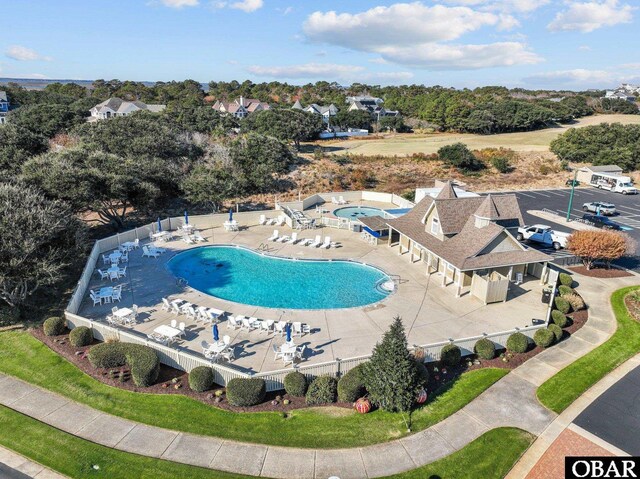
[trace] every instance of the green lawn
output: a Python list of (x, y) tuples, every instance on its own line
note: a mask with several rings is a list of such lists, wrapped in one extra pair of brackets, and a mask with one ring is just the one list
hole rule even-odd
[[(365, 415), (338, 408), (321, 408), (293, 411), (284, 419), (280, 413), (236, 413), (225, 411), (179, 395), (161, 395), (136, 393), (107, 386), (87, 375), (25, 331), (7, 331), (0, 334), (0, 371), (14, 376), (105, 412), (150, 425), (203, 435), (216, 436), (226, 439), (283, 446), (321, 448), (355, 447), (388, 441), (407, 434), (405, 423), (401, 415), (378, 411)], [(439, 394), (432, 394), (428, 404), (413, 413), (413, 431), (429, 427), (460, 409), (506, 374), (507, 370), (486, 368), (466, 373), (452, 386)]]
[(548, 408), (558, 413), (564, 410), (589, 388), (621, 364), (636, 354), (640, 352), (640, 324), (630, 316), (624, 303), (624, 297), (630, 292), (639, 288), (635, 286), (621, 289), (613, 293), (611, 301), (617, 322), (617, 329), (610, 339), (584, 356), (565, 368), (549, 379), (538, 388), (537, 395), (540, 402)]
[[(114, 479), (143, 478), (164, 479), (186, 477), (193, 479), (218, 479), (247, 477), (122, 452), (86, 441), (56, 429), (0, 405), (0, 444), (74, 479), (92, 477)], [(501, 428), (489, 431), (456, 453), (426, 466), (392, 477), (396, 479), (411, 479), (439, 477), (443, 479), (452, 478), (473, 478), (496, 479), (503, 478), (512, 466), (532, 442), (533, 438), (529, 433), (513, 428)], [(93, 465), (98, 465), (100, 469), (93, 469)]]

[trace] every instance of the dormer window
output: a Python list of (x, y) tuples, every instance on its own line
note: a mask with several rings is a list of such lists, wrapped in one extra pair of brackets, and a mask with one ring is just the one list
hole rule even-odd
[(434, 236), (435, 235), (439, 234), (440, 230), (440, 228), (439, 221), (437, 217), (433, 217), (432, 219), (431, 228), (431, 232)]

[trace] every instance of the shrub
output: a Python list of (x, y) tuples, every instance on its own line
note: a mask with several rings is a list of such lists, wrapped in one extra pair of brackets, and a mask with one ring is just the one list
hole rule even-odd
[(355, 367), (342, 376), (338, 382), (337, 387), (338, 400), (342, 402), (354, 402), (365, 394), (366, 390), (364, 385), (364, 381), (362, 373), (362, 364)]
[(555, 300), (555, 307), (564, 314), (565, 314), (569, 313), (571, 309), (571, 305), (565, 298), (561, 297), (556, 297)]
[(562, 328), (566, 327), (568, 322), (567, 318), (565, 314), (558, 310), (553, 310), (551, 314), (552, 322), (561, 328)]
[(287, 374), (284, 379), (284, 387), (286, 392), (290, 395), (296, 397), (304, 397), (306, 393), (308, 385), (306, 378), (303, 374), (297, 371), (294, 371)]
[(523, 353), (527, 351), (529, 344), (528, 338), (523, 334), (519, 332), (511, 334), (507, 340), (506, 346), (508, 351), (518, 353)]
[(564, 296), (564, 298), (570, 305), (573, 311), (578, 311), (583, 309), (586, 307), (585, 303), (583, 299), (580, 295), (579, 295), (575, 293)]
[(491, 163), (496, 170), (501, 173), (508, 173), (511, 169), (511, 165), (508, 158), (502, 156), (498, 156), (491, 159)]
[(214, 376), (212, 368), (205, 366), (198, 366), (191, 370), (188, 376), (188, 380), (190, 388), (194, 391), (199, 392), (203, 392), (207, 390), (211, 389), (214, 383)]
[(93, 337), (92, 330), (84, 326), (80, 326), (75, 328), (70, 332), (69, 336), (69, 340), (72, 345), (76, 347), (82, 347), (91, 344)]
[(573, 283), (573, 279), (571, 275), (566, 273), (560, 273), (559, 276), (559, 280), (561, 284), (562, 285), (566, 286), (571, 287)]
[(567, 295), (571, 294), (575, 294), (575, 292), (571, 287), (564, 285), (560, 285), (558, 289), (559, 291), (560, 296), (564, 297)]
[(266, 384), (264, 380), (260, 378), (234, 378), (229, 381), (227, 385), (227, 396), (229, 403), (235, 406), (253, 406), (262, 402), (266, 394)]
[(487, 360), (493, 359), (495, 356), (495, 344), (490, 339), (484, 338), (477, 341), (474, 346), (474, 351), (479, 358)]
[(0, 327), (16, 324), (20, 321), (20, 309), (15, 307), (11, 307), (7, 305), (6, 306), (0, 305)]
[(115, 342), (99, 344), (91, 348), (88, 356), (89, 360), (93, 367), (100, 368), (114, 368), (129, 365), (131, 372), (132, 379), (137, 386), (143, 387), (147, 387), (155, 383), (159, 374), (160, 364), (157, 354), (152, 348), (142, 345), (127, 343)]
[(555, 334), (548, 329), (540, 329), (535, 332), (534, 337), (534, 341), (536, 345), (543, 348), (547, 348), (553, 344), (555, 340)]
[(64, 334), (66, 331), (66, 321), (64, 317), (51, 317), (44, 321), (43, 328), (45, 336), (55, 336)]
[(326, 376), (320, 376), (313, 380), (309, 386), (306, 396), (306, 403), (309, 405), (319, 405), (332, 403), (336, 401), (337, 389), (337, 382), (335, 378), (330, 376), (324, 375)]
[(427, 384), (429, 380), (429, 372), (425, 365), (422, 361), (416, 361), (416, 367), (417, 373), (419, 380), (420, 386), (425, 387)]
[(437, 152), (440, 159), (447, 164), (456, 168), (462, 171), (476, 171), (482, 169), (484, 166), (468, 148), (464, 143), (456, 143), (455, 144), (443, 146)]
[(562, 338), (564, 333), (561, 327), (556, 324), (551, 323), (548, 327), (548, 330), (552, 332), (554, 334), (555, 338), (556, 341), (560, 341)]
[(441, 351), (440, 358), (441, 362), (446, 365), (450, 367), (456, 366), (460, 363), (461, 357), (461, 352), (460, 348), (456, 345), (452, 344), (448, 344), (443, 347)]

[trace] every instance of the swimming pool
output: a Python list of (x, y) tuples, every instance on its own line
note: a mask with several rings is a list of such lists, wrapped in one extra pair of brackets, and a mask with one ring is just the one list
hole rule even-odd
[(347, 207), (339, 208), (333, 211), (334, 215), (340, 218), (356, 219), (360, 217), (371, 217), (376, 216), (385, 217), (385, 212), (379, 208), (371, 207), (349, 206)]
[(297, 260), (263, 255), (245, 248), (233, 246), (209, 246), (196, 248), (177, 254), (168, 262), (167, 267), (176, 277), (185, 279), (189, 286), (202, 292), (225, 300), (257, 306), (288, 309), (332, 309), (364, 306), (384, 299), (389, 293), (378, 286), (390, 278), (381, 270), (364, 264), (350, 261)]

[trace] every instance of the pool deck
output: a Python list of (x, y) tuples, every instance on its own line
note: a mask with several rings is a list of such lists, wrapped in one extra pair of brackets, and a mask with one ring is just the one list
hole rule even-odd
[[(240, 314), (265, 319), (306, 322), (311, 328), (311, 333), (293, 340), (299, 345), (307, 345), (306, 357), (302, 364), (312, 364), (369, 354), (397, 314), (403, 319), (410, 344), (425, 344), (507, 330), (532, 324), (532, 319), (545, 319), (546, 305), (540, 302), (541, 286), (536, 278), (526, 277), (524, 283), (518, 286), (512, 284), (508, 302), (485, 305), (468, 294), (456, 299), (454, 286), (442, 287), (440, 275), (427, 276), (425, 264), (410, 263), (408, 255), (398, 256), (397, 250), (384, 245), (374, 246), (362, 241), (357, 233), (328, 227), (299, 233), (300, 238), (312, 238), (317, 234), (327, 235), (342, 245), (338, 248), (322, 249), (268, 242), (268, 238), (276, 228), (283, 234), (291, 234), (291, 228), (242, 224), (239, 232), (227, 232), (219, 227), (200, 230), (208, 242), (195, 245), (234, 244), (257, 249), (260, 244), (268, 243), (268, 254), (297, 258), (334, 258), (358, 260), (378, 267), (392, 275), (400, 275), (401, 281), (397, 291), (379, 303), (359, 308), (326, 310), (286, 310), (257, 307), (225, 301), (177, 284), (176, 278), (166, 268), (167, 261), (177, 253), (193, 247), (178, 239), (159, 243), (167, 252), (156, 259), (142, 257), (142, 248), (130, 252), (127, 277), (118, 281), (100, 280), (96, 273), (92, 278), (90, 289), (123, 283), (122, 301), (117, 306), (124, 307), (139, 306), (139, 323), (131, 329), (145, 335), (161, 324), (169, 324), (173, 318), (187, 323), (187, 338), (173, 346), (200, 354), (202, 340), (212, 341), (211, 328), (161, 310), (161, 297), (182, 298), (196, 305), (222, 309), (234, 315)], [(285, 340), (278, 335), (229, 329), (224, 318), (219, 326), (221, 336), (229, 333), (237, 359), (231, 364), (241, 370), (259, 372), (283, 369), (282, 360), (274, 360), (272, 344), (281, 345)], [(87, 291), (79, 312), (81, 316), (104, 321), (113, 304), (93, 307)], [(324, 205), (334, 210), (338, 205)]]

